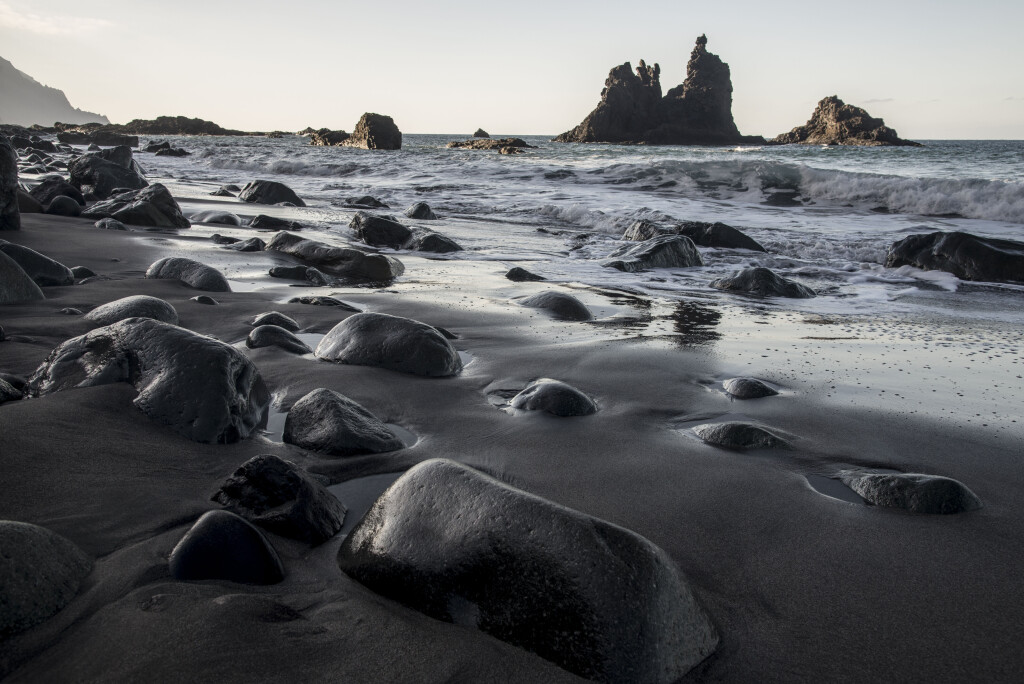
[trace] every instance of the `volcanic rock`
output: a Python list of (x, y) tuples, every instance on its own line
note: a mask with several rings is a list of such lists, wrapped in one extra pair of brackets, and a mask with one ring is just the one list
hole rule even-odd
[(333, 277), (325, 274), (314, 267), (310, 266), (295, 265), (293, 266), (276, 266), (269, 269), (269, 276), (276, 278), (302, 280), (314, 286), (330, 286), (339, 282)]
[(172, 148), (168, 149), (163, 149), (156, 152), (154, 156), (160, 156), (179, 157), (190, 156), (191, 153), (184, 149), (180, 148)]
[(663, 235), (676, 234), (672, 230), (662, 227), (647, 219), (639, 219), (630, 224), (624, 232), (622, 238), (623, 240), (632, 241), (645, 241)]
[(691, 238), (679, 235), (662, 235), (631, 245), (627, 245), (617, 249), (606, 259), (600, 262), (602, 266), (609, 267), (628, 272), (633, 272), (653, 268), (682, 268), (703, 265), (703, 261)]
[(70, 285), (74, 284), (74, 275), (68, 267), (30, 248), (0, 240), (0, 251), (15, 261), (34, 282), (41, 287)]
[(8, 304), (46, 299), (40, 288), (16, 261), (0, 250), (0, 304)]
[[(17, 206), (21, 214), (30, 213), (43, 213), (43, 205), (30, 194), (19, 187), (17, 191)], [(5, 230), (1, 228), (0, 230)]]
[(396, 221), (388, 218), (367, 214), (363, 212), (356, 212), (350, 223), (350, 227), (356, 234), (359, 240), (368, 245), (380, 247), (389, 247), (399, 250), (413, 234), (407, 227)]
[(912, 235), (895, 243), (890, 247), (885, 266), (892, 268), (907, 265), (926, 270), (940, 270), (952, 273), (961, 279), (994, 282), (1024, 282), (1024, 242), (981, 237), (959, 231)]
[(699, 425), (693, 428), (698, 437), (705, 442), (712, 445), (730, 449), (752, 449), (785, 448), (789, 446), (787, 441), (762, 427), (754, 424), (732, 421)]
[(473, 134), (473, 138), (490, 138), (489, 134), (481, 128), (478, 128)]
[(404, 214), (406, 217), (418, 220), (435, 220), (438, 218), (427, 203), (423, 202), (417, 202), (405, 210)]
[(286, 443), (294, 444), (302, 448), (334, 456), (350, 456), (394, 451), (403, 448), (403, 444), (387, 426), (361, 405), (343, 395), (328, 389), (321, 388), (312, 391), (298, 400), (292, 407), (286, 418), (283, 439)]
[(256, 367), (237, 349), (219, 341), (170, 324), (146, 318), (130, 318), (65, 341), (56, 348), (29, 379), (30, 393), (34, 396), (42, 396), (61, 390), (120, 382), (132, 383), (138, 393), (132, 403), (150, 418), (195, 441), (209, 443), (227, 443), (244, 439), (257, 428), (270, 402), (270, 395)]
[(18, 154), (8, 138), (0, 133), (0, 231), (20, 229), (20, 212), (18, 198), (19, 187), (18, 182)]
[(422, 376), (441, 377), (454, 375), (462, 371), (462, 362), (458, 353), (442, 333), (435, 328), (415, 320), (378, 313), (358, 313), (343, 320), (328, 332), (315, 349), (316, 356), (322, 359), (345, 364), (375, 366)]
[(245, 240), (238, 241), (226, 246), (225, 248), (240, 252), (252, 252), (263, 251), (267, 244), (260, 238), (253, 237)]
[(219, 292), (231, 292), (230, 285), (225, 277), (217, 270), (199, 262), (181, 257), (166, 257), (151, 264), (144, 277), (154, 279), (177, 279), (196, 289)]
[(346, 208), (369, 209), (389, 208), (389, 205), (378, 199), (369, 195), (365, 195), (358, 197), (352, 197), (346, 198), (345, 202), (342, 206)]
[(740, 377), (727, 380), (723, 383), (724, 390), (731, 396), (740, 399), (752, 399), (778, 395), (777, 391), (765, 383), (755, 378)]
[(447, 148), (452, 149), (499, 150), (503, 148), (513, 148), (532, 149), (535, 147), (528, 144), (520, 138), (484, 139), (479, 138), (465, 141), (452, 141), (447, 144)]
[(284, 570), (278, 554), (258, 528), (236, 514), (221, 510), (205, 512), (175, 547), (168, 558), (171, 573), (174, 578), (181, 581), (224, 580), (245, 584), (263, 585), (276, 584), (284, 578)]
[(538, 275), (528, 271), (520, 267), (512, 267), (505, 275), (506, 278), (514, 282), (543, 281), (547, 279), (542, 276)]
[(720, 222), (711, 223), (692, 221), (687, 221), (676, 226), (673, 232), (690, 238), (697, 246), (717, 248), (745, 249), (763, 252), (767, 251), (762, 245), (737, 229)]
[(407, 249), (415, 251), (434, 253), (448, 253), (462, 251), (462, 247), (452, 239), (446, 236), (426, 228), (415, 228), (413, 232), (412, 236), (404, 246)]
[(911, 473), (875, 473), (853, 470), (839, 472), (839, 479), (869, 503), (876, 506), (903, 509), (914, 513), (929, 514), (954, 514), (979, 509), (982, 504), (975, 494), (962, 483), (948, 477)]
[(250, 222), (249, 226), (256, 229), (271, 230), (300, 230), (302, 225), (297, 222), (286, 220), (262, 214), (255, 216)]
[(106, 326), (126, 319), (135, 317), (148, 318), (174, 325), (178, 324), (179, 320), (176, 310), (170, 303), (155, 297), (144, 295), (135, 295), (122, 298), (99, 306), (85, 315), (85, 319), (100, 326)]
[(275, 346), (294, 354), (307, 354), (312, 353), (311, 349), (291, 332), (282, 327), (264, 324), (254, 328), (247, 337), (245, 345), (249, 348), (261, 348), (271, 346)]
[(371, 149), (396, 150), (401, 149), (402, 141), (402, 134), (390, 116), (381, 115), (373, 113), (364, 113), (357, 124), (351, 136), (342, 142), (343, 146)]
[(229, 190), (224, 186), (222, 186), (216, 190), (209, 193), (212, 196), (231, 197), (235, 197), (235, 193)]
[(807, 123), (775, 138), (771, 142), (781, 144), (849, 145), (868, 146), (922, 146), (916, 142), (900, 139), (895, 130), (885, 126), (883, 119), (871, 117), (864, 109), (846, 104), (835, 95), (821, 99)]
[(351, 137), (348, 133), (343, 130), (332, 130), (328, 128), (322, 128), (309, 133), (310, 145), (315, 146), (339, 146)]
[(263, 180), (256, 180), (248, 183), (241, 191), (237, 198), (244, 202), (272, 205), (283, 202), (287, 202), (299, 207), (307, 206), (289, 187), (279, 182)]
[(541, 379), (532, 383), (511, 399), (510, 404), (512, 408), (527, 410), (540, 410), (560, 417), (581, 416), (593, 414), (597, 411), (597, 405), (592, 399), (579, 390), (565, 383), (556, 380), (546, 379)]
[(360, 281), (385, 282), (393, 280), (404, 272), (404, 266), (399, 260), (389, 256), (378, 254), (371, 254), (353, 249), (337, 247), (301, 238), (284, 231), (276, 234), (266, 245), (266, 251), (276, 251), (289, 254), (327, 273), (341, 277)]
[(70, 183), (80, 189), (86, 195), (91, 194), (101, 199), (108, 199), (115, 189), (122, 188), (136, 190), (144, 188), (150, 184), (132, 168), (125, 168), (117, 163), (97, 156), (86, 155), (78, 158), (69, 164)]
[(66, 196), (71, 198), (78, 204), (82, 206), (86, 204), (85, 199), (81, 191), (77, 188), (69, 183), (62, 177), (54, 175), (44, 179), (37, 185), (29, 191), (29, 194), (43, 206), (49, 205), (57, 196)]
[(158, 152), (162, 150), (167, 150), (171, 149), (171, 145), (169, 141), (155, 141), (150, 143), (141, 151), (149, 153), (154, 153)]
[(554, 318), (569, 321), (587, 321), (593, 319), (592, 313), (579, 299), (566, 293), (550, 290), (524, 298), (519, 302), (522, 306), (542, 309), (551, 314)]
[(118, 194), (105, 201), (96, 203), (83, 212), (83, 217), (95, 219), (113, 218), (126, 224), (162, 228), (188, 228), (191, 224), (183, 215), (179, 206), (165, 187), (161, 184), (157, 183), (138, 191), (130, 191)]
[(241, 226), (243, 222), (239, 216), (230, 212), (214, 210), (199, 211), (189, 217), (190, 221), (196, 223)]
[(348, 311), (359, 312), (360, 310), (342, 301), (330, 296), (314, 295), (309, 296), (304, 296), (294, 297), (289, 300), (289, 303), (295, 303), (318, 306), (336, 306)]
[(299, 324), (292, 318), (282, 313), (275, 311), (270, 311), (259, 314), (252, 320), (251, 325), (255, 327), (266, 325), (275, 325), (291, 332), (295, 332), (299, 330)]
[(810, 298), (816, 296), (815, 292), (809, 288), (795, 281), (782, 277), (765, 267), (754, 267), (745, 269), (726, 278), (717, 279), (711, 282), (710, 286), (722, 290), (766, 296), (774, 296), (792, 298)]
[(651, 682), (661, 684), (677, 681), (717, 647), (717, 633), (693, 595), (684, 576), (665, 552), (637, 534), (511, 487), (455, 462), (435, 458), (413, 467), (386, 491), (340, 546), (337, 563), (344, 572), (371, 589), (437, 619), (474, 628), (536, 654), (581, 677), (604, 682)]
[(125, 145), (120, 145), (107, 149), (88, 153), (83, 157), (95, 157), (109, 161), (127, 170), (134, 169), (134, 161), (131, 148)]
[(45, 214), (68, 217), (77, 217), (81, 215), (83, 209), (74, 199), (61, 195), (54, 198), (45, 209)]

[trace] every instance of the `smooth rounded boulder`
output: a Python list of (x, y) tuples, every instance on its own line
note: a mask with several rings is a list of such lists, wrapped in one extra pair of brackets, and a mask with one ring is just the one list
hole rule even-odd
[(571, 321), (587, 321), (593, 319), (593, 315), (587, 307), (577, 298), (569, 294), (556, 291), (546, 291), (523, 299), (519, 302), (522, 306), (541, 309), (546, 311), (556, 319)]
[(434, 253), (448, 253), (462, 251), (462, 247), (452, 239), (446, 236), (429, 229), (423, 228), (418, 228), (412, 231), (412, 235), (409, 240), (405, 243), (404, 248), (409, 250)]
[(350, 223), (350, 228), (355, 232), (358, 239), (368, 245), (379, 247), (388, 247), (399, 250), (412, 236), (412, 231), (401, 223), (389, 218), (367, 214), (363, 212), (357, 212)]
[(121, 382), (131, 383), (138, 393), (132, 403), (151, 419), (195, 441), (207, 443), (230, 443), (246, 438), (260, 426), (270, 402), (270, 393), (254, 364), (237, 349), (222, 342), (170, 324), (146, 318), (131, 318), (92, 331), (64, 342), (54, 349), (29, 380), (29, 393), (34, 396), (44, 396), (58, 391)]
[(533, 273), (521, 267), (512, 267), (505, 275), (506, 278), (514, 282), (533, 282), (547, 280), (544, 277)]
[(144, 277), (154, 279), (176, 279), (195, 289), (218, 292), (231, 292), (230, 285), (225, 277), (217, 270), (199, 262), (181, 257), (166, 257), (151, 264)]
[(258, 455), (243, 464), (226, 480), (212, 499), (249, 521), (273, 533), (317, 545), (333, 537), (342, 527), (346, 513), (344, 505), (319, 482), (294, 463), (272, 455)]
[(257, 315), (250, 323), (255, 327), (266, 325), (273, 325), (278, 326), (292, 332), (298, 331), (300, 326), (294, 319), (282, 313), (275, 311), (269, 311)]
[(961, 482), (947, 477), (915, 473), (876, 473), (853, 470), (839, 472), (839, 479), (871, 505), (882, 507), (897, 508), (920, 514), (956, 514), (979, 509), (982, 505), (977, 496)]
[(428, 204), (424, 202), (416, 202), (405, 210), (404, 214), (406, 217), (418, 220), (436, 220), (437, 217)]
[(752, 267), (743, 270), (728, 277), (714, 280), (709, 285), (714, 288), (727, 291), (765, 296), (773, 296), (791, 298), (812, 298), (817, 295), (813, 290), (795, 281), (782, 277), (765, 267)]
[(597, 411), (597, 405), (591, 398), (579, 390), (563, 382), (550, 379), (541, 379), (532, 383), (511, 399), (510, 404), (512, 408), (535, 411), (543, 411), (558, 417), (566, 417), (591, 415)]
[(633, 532), (524, 492), (453, 461), (433, 459), (413, 467), (385, 491), (342, 543), (338, 553), (338, 566), (368, 588), (434, 618), (476, 629), (542, 657), (581, 677), (602, 682), (674, 683), (714, 651), (718, 642), (716, 630), (693, 594), (684, 575), (663, 550)]
[(168, 559), (170, 570), (173, 577), (179, 581), (224, 580), (243, 584), (262, 585), (276, 584), (284, 578), (284, 568), (276, 551), (259, 529), (238, 515), (223, 510), (205, 512), (173, 549)]
[(290, 331), (282, 327), (275, 325), (264, 324), (256, 327), (247, 335), (246, 346), (253, 349), (274, 346), (295, 354), (308, 354), (313, 352), (310, 348)]
[(19, 264), (0, 249), (0, 304), (10, 304), (22, 302), (44, 300), (45, 296), (40, 288)]
[(389, 452), (403, 448), (403, 443), (388, 427), (360, 404), (337, 392), (321, 387), (297, 400), (286, 416), (283, 437), (283, 441), (317, 452), (334, 456), (349, 456)]
[(0, 251), (15, 261), (36, 284), (42, 287), (70, 285), (74, 284), (74, 275), (70, 268), (32, 249), (2, 240), (0, 240)]
[(82, 208), (76, 201), (69, 197), (61, 195), (54, 198), (45, 209), (44, 214), (67, 217), (76, 217), (80, 216), (82, 212)]
[(740, 399), (752, 399), (778, 395), (778, 391), (758, 379), (745, 377), (732, 378), (723, 382), (723, 387), (730, 396)]
[(177, 325), (179, 321), (177, 312), (173, 306), (164, 300), (146, 295), (132, 295), (101, 305), (84, 315), (85, 319), (99, 326), (105, 326), (124, 320), (137, 317), (148, 318), (173, 325)]
[(959, 278), (967, 280), (995, 282), (1024, 282), (1024, 242), (1012, 240), (986, 238), (958, 231), (913, 235), (907, 237), (890, 246), (885, 265), (890, 268), (908, 265), (925, 270), (940, 270), (952, 273)]
[(256, 180), (248, 183), (238, 195), (238, 199), (244, 202), (271, 205), (287, 202), (298, 207), (305, 207), (306, 205), (291, 188), (279, 182), (264, 180)]
[(42, 622), (64, 608), (77, 594), (82, 582), (92, 569), (92, 560), (72, 542), (48, 529), (24, 522), (4, 520), (0, 522), (0, 641)]
[(626, 245), (615, 250), (605, 259), (599, 263), (604, 266), (627, 272), (634, 272), (654, 268), (683, 268), (703, 265), (703, 261), (691, 238), (679, 235), (660, 235), (635, 244)]
[(325, 335), (316, 348), (315, 355), (321, 359), (345, 364), (375, 366), (422, 376), (442, 377), (455, 375), (462, 370), (462, 362), (458, 353), (442, 333), (432, 326), (411, 319), (379, 313), (357, 313), (340, 322)]
[(694, 433), (704, 442), (711, 445), (729, 449), (743, 450), (752, 449), (786, 448), (790, 445), (785, 439), (756, 424), (734, 421), (699, 425), (693, 428)]
[(241, 226), (243, 223), (241, 218), (237, 215), (230, 212), (213, 210), (199, 211), (189, 217), (190, 222), (195, 223), (208, 224)]
[(393, 280), (404, 273), (405, 268), (401, 261), (388, 255), (367, 253), (360, 250), (334, 246), (300, 237), (284, 231), (275, 234), (266, 245), (266, 250), (288, 254), (328, 274), (357, 281), (386, 282)]

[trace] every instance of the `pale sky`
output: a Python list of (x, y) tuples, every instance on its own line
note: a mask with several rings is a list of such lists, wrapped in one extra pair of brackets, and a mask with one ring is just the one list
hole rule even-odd
[(881, 117), (904, 138), (1024, 138), (1024, 1), (1001, 0), (909, 2), (864, 0), (854, 3), (742, 0), (724, 3), (675, 0), (484, 3), (465, 0), (401, 1), (250, 0), (246, 2), (118, 0), (0, 0), (0, 55), (40, 82), (63, 90), (75, 107), (105, 114), (116, 123), (167, 114), (200, 117), (232, 129), (294, 131), (310, 126), (350, 130), (366, 110), (391, 115), (404, 133), (469, 133), (481, 126), (493, 134), (557, 134), (578, 124), (597, 102), (610, 67), (628, 61), (660, 62), (663, 90), (682, 82), (695, 37), (706, 32), (709, 48), (732, 67), (734, 117), (742, 133), (774, 136), (806, 121), (820, 98), (834, 94)]

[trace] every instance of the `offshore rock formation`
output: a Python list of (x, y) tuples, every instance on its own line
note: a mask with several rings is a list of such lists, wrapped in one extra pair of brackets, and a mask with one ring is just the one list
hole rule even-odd
[(590, 142), (707, 145), (765, 142), (760, 136), (744, 136), (739, 133), (731, 114), (732, 90), (729, 66), (717, 56), (706, 50), (707, 38), (702, 35), (697, 40), (688, 63), (686, 80), (662, 96), (659, 65), (648, 66), (642, 59), (634, 74), (629, 62), (612, 69), (605, 83), (600, 103), (579, 126), (554, 138), (558, 142)]
[(397, 150), (402, 148), (402, 135), (399, 129), (391, 117), (374, 113), (364, 113), (356, 125), (351, 136), (342, 142), (343, 146), (367, 149)]
[[(201, 119), (182, 116), (160, 116), (153, 120), (135, 119), (125, 124), (112, 124), (102, 125), (94, 123), (81, 125), (74, 125), (57, 122), (53, 127), (62, 134), (74, 134), (94, 138), (100, 134), (137, 136), (172, 135), (246, 136), (257, 134), (231, 129), (226, 129), (213, 122)], [(73, 140), (69, 139), (70, 144), (89, 144)], [(104, 142), (96, 142), (96, 144), (103, 146)]]
[(894, 130), (885, 125), (883, 119), (871, 117), (864, 109), (847, 104), (834, 95), (824, 98), (819, 102), (810, 119), (806, 124), (774, 138), (771, 142), (781, 144), (855, 145), (862, 146), (921, 146), (921, 143), (900, 139)]

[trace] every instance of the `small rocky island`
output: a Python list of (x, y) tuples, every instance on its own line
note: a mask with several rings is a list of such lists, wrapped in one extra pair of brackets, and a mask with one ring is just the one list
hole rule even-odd
[(342, 130), (333, 130), (326, 128), (315, 130), (311, 128), (301, 131), (300, 135), (309, 134), (311, 146), (336, 146), (355, 147), (365, 149), (373, 149), (396, 150), (401, 149), (402, 141), (402, 136), (401, 132), (390, 116), (373, 113), (364, 113), (360, 119), (351, 135)]
[(837, 96), (832, 95), (821, 100), (807, 123), (775, 138), (770, 142), (781, 144), (855, 145), (860, 146), (921, 146), (920, 143), (899, 138), (895, 130), (886, 126), (881, 118), (874, 118), (862, 108), (846, 104)]
[(577, 127), (556, 137), (555, 142), (577, 142), (638, 143), (672, 145), (721, 145), (765, 142), (760, 136), (743, 136), (737, 129), (731, 112), (732, 88), (729, 66), (706, 48), (707, 38), (702, 34), (697, 40), (688, 63), (686, 80), (662, 96), (659, 65), (648, 66), (642, 59), (634, 74), (629, 62), (613, 68), (606, 80), (600, 103)]

